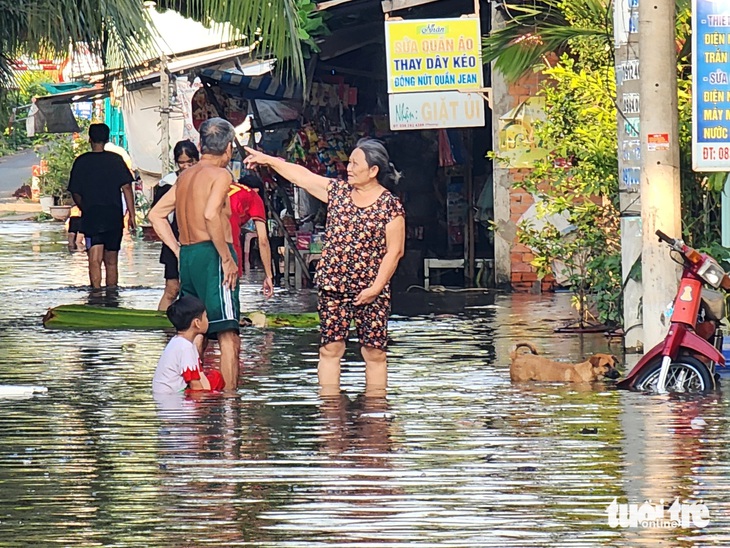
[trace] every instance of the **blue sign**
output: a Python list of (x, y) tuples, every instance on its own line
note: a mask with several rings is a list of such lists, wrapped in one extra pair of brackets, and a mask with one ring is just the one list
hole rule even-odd
[(76, 103), (71, 104), (72, 111), (77, 119), (91, 120), (93, 116), (93, 109), (94, 105), (93, 102), (80, 102)]
[(694, 171), (730, 171), (730, 7), (727, 2), (714, 0), (693, 0), (692, 64), (693, 84), (693, 167)]
[(640, 184), (641, 180), (641, 172), (640, 168), (636, 167), (626, 167), (621, 170), (621, 184), (625, 187), (634, 187), (638, 188)]

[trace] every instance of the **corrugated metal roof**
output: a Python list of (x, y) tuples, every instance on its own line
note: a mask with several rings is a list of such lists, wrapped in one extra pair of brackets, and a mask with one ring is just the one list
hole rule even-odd
[(53, 94), (45, 96), (37, 97), (37, 101), (52, 104), (59, 104), (76, 102), (91, 101), (105, 97), (109, 95), (109, 91), (100, 85), (85, 87)]
[(275, 76), (268, 75), (248, 76), (236, 70), (232, 71), (225, 71), (210, 69), (205, 69), (199, 74), (204, 78), (216, 81), (223, 91), (242, 96), (248, 99), (302, 99), (302, 87), (291, 82), (287, 83)]

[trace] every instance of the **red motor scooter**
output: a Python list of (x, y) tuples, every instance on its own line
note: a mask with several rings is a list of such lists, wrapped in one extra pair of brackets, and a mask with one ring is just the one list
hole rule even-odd
[[(682, 257), (683, 272), (671, 314), (669, 330), (664, 340), (646, 353), (624, 379), (618, 383), (618, 387), (641, 391), (666, 392), (703, 392), (713, 390), (716, 386), (716, 367), (725, 367), (725, 358), (722, 353), (723, 341), (721, 321), (725, 316), (725, 295), (715, 289), (730, 290), (730, 278), (715, 259), (688, 246), (680, 239), (673, 239), (658, 230), (656, 235)], [(713, 289), (703, 288), (705, 284)]]

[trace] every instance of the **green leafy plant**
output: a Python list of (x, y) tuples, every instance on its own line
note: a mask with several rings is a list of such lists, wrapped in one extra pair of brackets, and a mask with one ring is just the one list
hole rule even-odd
[[(12, 80), (12, 90), (0, 90), (0, 124), (4, 129), (0, 136), (0, 157), (29, 147), (33, 144), (34, 139), (27, 136), (24, 118), (27, 114), (29, 106), (33, 97), (47, 95), (42, 83), (51, 83), (52, 79), (48, 72), (42, 71), (29, 70), (22, 72), (14, 73)], [(16, 109), (15, 120), (10, 120), (14, 109)]]
[(45, 164), (46, 168), (39, 181), (40, 194), (44, 196), (52, 196), (57, 204), (70, 204), (71, 197), (67, 190), (72, 165), (77, 156), (90, 150), (89, 142), (77, 135), (59, 134), (49, 135), (45, 143), (46, 147), (41, 154), (41, 159)]
[[(552, 273), (562, 284), (570, 286), (573, 293), (573, 303), (579, 314), (579, 328), (594, 323), (614, 325), (621, 319), (621, 275), (617, 170), (616, 113), (612, 97), (615, 92), (613, 71), (597, 70), (564, 55), (556, 65), (542, 72), (548, 79), (540, 92), (546, 99), (547, 120), (536, 124), (536, 138), (549, 153), (546, 158), (537, 162), (533, 170), (519, 185), (537, 197), (536, 220), (519, 224), (518, 240), (532, 249), (535, 256), (532, 264), (541, 278)], [(550, 221), (558, 219), (568, 226), (561, 231)]]
[(51, 221), (55, 219), (49, 214), (44, 212), (40, 212), (34, 217), (33, 218), (34, 221), (39, 222)]
[(509, 81), (515, 81), (537, 67), (544, 66), (546, 58), (555, 54), (560, 55), (566, 52), (573, 54), (588, 53), (595, 64), (611, 64), (613, 50), (610, 23), (611, 3), (606, 0), (543, 0), (539, 2), (526, 2), (518, 0), (507, 0), (499, 6), (506, 21), (505, 25), (494, 29), (482, 42), (483, 49), (482, 56), (484, 63), (495, 62), (495, 69), (502, 73)]
[[(114, 71), (126, 76), (133, 74), (154, 53), (153, 40), (157, 33), (150, 25), (149, 11), (141, 0), (35, 0), (31, 2), (18, 2), (14, 0), (0, 0), (0, 122), (11, 101), (10, 93), (13, 73), (10, 61), (22, 55), (50, 58), (63, 57), (68, 54), (69, 44), (77, 45), (103, 60), (106, 70)], [(317, 4), (312, 0), (158, 0), (155, 8), (159, 10), (173, 9), (206, 25), (229, 22), (231, 31), (226, 39), (244, 38), (250, 45), (255, 45), (260, 55), (279, 59), (277, 66), (287, 75), (300, 80), (305, 78), (303, 43), (316, 51), (315, 38), (324, 32), (324, 17), (314, 9)]]
[(695, 172), (692, 168), (692, 115), (691, 74), (682, 75), (681, 70), (678, 81), (680, 167), (681, 209), (683, 236), (688, 245), (698, 248), (706, 248), (721, 241), (722, 235), (721, 208), (721, 198), (727, 173), (707, 173)]
[[(549, 0), (529, 5), (516, 0), (504, 2), (505, 25), (494, 30), (483, 42), (485, 62), (496, 61), (495, 66), (511, 82), (534, 70), (542, 70), (549, 64), (548, 58), (555, 53), (568, 52), (580, 70), (597, 75), (604, 71), (612, 86), (614, 74), (611, 41), (610, 3), (603, 0)], [(583, 84), (574, 79), (575, 88), (557, 83), (556, 90), (570, 98), (576, 96), (582, 109), (575, 109), (554, 95), (548, 100), (549, 122), (555, 126), (552, 131), (546, 126), (537, 133), (546, 133), (547, 149), (555, 139), (576, 143), (578, 149), (590, 150), (581, 139), (582, 135), (595, 136), (595, 149), (602, 153), (592, 158), (555, 147), (551, 155), (531, 178), (551, 187), (540, 196), (549, 204), (540, 206), (546, 216), (553, 212), (562, 212), (576, 228), (576, 234), (580, 234), (580, 224), (572, 217), (576, 210), (567, 206), (576, 200), (575, 191), (563, 188), (564, 181), (578, 170), (586, 169), (604, 177), (611, 187), (596, 194), (611, 202), (615, 214), (616, 146), (614, 113), (594, 119), (580, 116), (579, 128), (566, 123), (571, 116), (590, 106), (576, 91), (583, 88)], [(727, 173), (697, 173), (692, 170), (691, 152), (691, 10), (689, 0), (676, 0), (676, 36), (678, 49), (679, 127), (681, 193), (683, 236), (687, 243), (723, 260), (728, 255), (718, 243), (721, 239), (720, 200)], [(618, 283), (619, 261), (615, 248), (618, 232), (618, 225), (603, 256), (597, 256), (594, 263), (584, 260), (576, 271), (585, 273), (584, 278), (595, 298), (590, 299), (601, 322), (620, 318), (621, 296)], [(560, 247), (549, 243), (559, 238), (557, 234), (524, 226), (519, 238), (536, 250), (535, 266), (543, 274), (550, 272), (551, 258), (572, 252), (569, 246)], [(594, 87), (597, 109), (616, 93), (609, 86)], [(567, 169), (550, 170), (550, 159), (561, 157), (570, 160)], [(641, 263), (638, 259), (628, 276), (633, 279), (641, 279)], [(607, 274), (596, 279), (591, 277), (588, 272), (597, 267)], [(603, 214), (608, 219), (613, 215), (607, 209)], [(609, 172), (605, 170), (609, 163), (613, 166)]]
[(152, 200), (150, 200), (144, 192), (136, 191), (134, 193), (135, 211), (136, 219), (138, 227), (145, 226), (151, 226), (148, 216), (152, 206)]
[(310, 0), (296, 0), (297, 5), (298, 33), (298, 37), (301, 43), (304, 57), (309, 57), (314, 53), (318, 53), (320, 49), (317, 43), (317, 39), (330, 34), (329, 30), (326, 24), (326, 12), (317, 10), (316, 3)]

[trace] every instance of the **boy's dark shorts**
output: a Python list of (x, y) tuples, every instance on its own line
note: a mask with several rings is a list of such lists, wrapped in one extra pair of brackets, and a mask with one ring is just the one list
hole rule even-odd
[(180, 276), (179, 274), (178, 261), (176, 260), (173, 262), (164, 262), (164, 280), (179, 280)]
[(373, 302), (367, 305), (355, 306), (353, 303), (358, 294), (344, 293), (320, 290), (318, 294), (318, 311), (320, 318), (320, 345), (323, 346), (332, 342), (347, 340), (351, 323), (354, 320), (360, 344), (367, 347), (385, 349), (388, 339), (388, 320), (391, 308), (390, 288), (383, 291)]
[(75, 216), (77, 217), (70, 217), (69, 222), (68, 233), (82, 233), (82, 221), (81, 217)]
[(103, 245), (106, 252), (107, 251), (119, 251), (121, 247), (121, 242), (123, 234), (123, 229), (121, 228), (117, 230), (107, 231), (91, 235), (86, 234), (86, 246), (87, 250), (96, 245)]
[(180, 278), (179, 267), (179, 262), (173, 251), (167, 246), (164, 243), (160, 255), (160, 263), (164, 265), (164, 280), (178, 279)]

